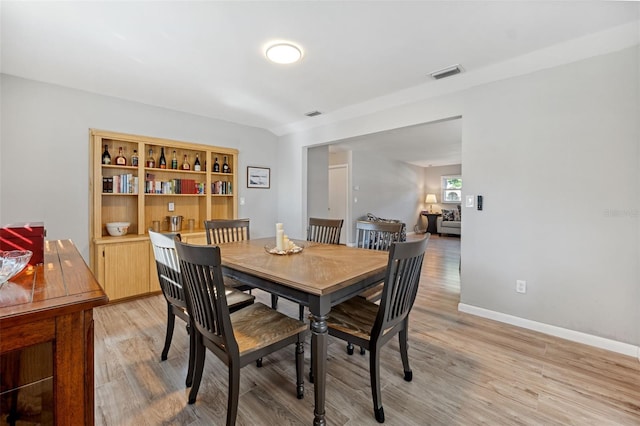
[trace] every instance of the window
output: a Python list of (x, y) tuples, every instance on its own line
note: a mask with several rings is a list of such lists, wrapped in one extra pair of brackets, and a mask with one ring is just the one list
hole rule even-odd
[(459, 174), (454, 176), (442, 176), (442, 203), (461, 203), (462, 197), (462, 178)]

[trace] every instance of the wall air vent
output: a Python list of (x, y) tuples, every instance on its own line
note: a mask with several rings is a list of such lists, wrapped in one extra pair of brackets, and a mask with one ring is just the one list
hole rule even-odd
[(455, 65), (450, 66), (430, 73), (430, 76), (436, 80), (452, 76), (456, 74), (462, 73), (462, 69), (459, 64), (455, 64)]
[(310, 117), (314, 117), (322, 114), (321, 112), (316, 110), (317, 111), (312, 111), (304, 114), (305, 116)]

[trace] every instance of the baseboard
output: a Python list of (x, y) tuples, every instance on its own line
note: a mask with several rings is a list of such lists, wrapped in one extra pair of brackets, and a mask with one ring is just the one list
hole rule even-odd
[(477, 307), (470, 305), (458, 303), (458, 311), (466, 313), (535, 331), (572, 341), (607, 350), (636, 358), (640, 361), (640, 346), (637, 346), (576, 331), (546, 324), (506, 314)]

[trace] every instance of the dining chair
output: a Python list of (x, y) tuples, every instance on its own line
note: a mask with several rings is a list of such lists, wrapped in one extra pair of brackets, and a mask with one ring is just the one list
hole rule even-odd
[[(356, 238), (355, 247), (384, 251), (388, 251), (392, 243), (398, 242), (401, 234), (403, 223), (376, 222), (368, 221), (356, 221)], [(371, 302), (375, 302), (380, 300), (382, 294), (383, 282), (362, 292), (358, 296), (366, 299)], [(349, 355), (353, 354), (354, 350), (353, 344), (350, 341), (347, 345), (347, 351)], [(360, 351), (361, 356), (365, 354), (365, 348), (361, 346)]]
[[(308, 222), (307, 235), (307, 241), (329, 244), (340, 244), (340, 236), (343, 223), (343, 219), (327, 219), (310, 217)], [(299, 319), (303, 321), (304, 315), (304, 306), (299, 304)]]
[[(187, 309), (186, 299), (184, 291), (177, 257), (175, 249), (175, 239), (180, 239), (180, 234), (171, 233), (167, 234), (157, 233), (149, 229), (149, 235), (153, 250), (160, 286), (167, 304), (167, 324), (165, 342), (161, 357), (162, 361), (166, 360), (171, 343), (175, 324), (176, 315), (187, 324), (187, 331), (189, 335), (189, 363), (186, 381), (186, 387), (191, 386), (192, 381), (195, 344), (195, 339)], [(226, 286), (225, 291), (230, 310), (234, 311), (254, 303), (256, 297)]]
[(378, 250), (388, 251), (392, 243), (399, 240), (403, 224), (401, 223), (376, 222), (360, 220), (356, 222), (356, 239), (355, 243), (356, 247)]
[[(208, 220), (204, 221), (207, 244), (219, 244), (239, 241), (250, 240), (250, 219), (217, 219), (213, 220)], [(225, 275), (225, 284), (233, 287), (241, 291), (251, 291), (254, 287), (229, 275)], [(276, 309), (278, 298), (276, 295), (271, 295), (272, 308)]]
[(308, 222), (307, 235), (307, 241), (310, 241), (329, 244), (340, 244), (340, 238), (342, 226), (344, 221), (341, 219), (327, 219), (310, 217)]
[(409, 314), (416, 298), (424, 256), (430, 234), (426, 234), (425, 238), (417, 241), (392, 243), (389, 252), (389, 257), (381, 300), (379, 305), (359, 297), (354, 297), (333, 307), (327, 318), (328, 331), (330, 335), (349, 342), (353, 342), (368, 350), (370, 354), (369, 366), (375, 419), (382, 424), (385, 419), (381, 397), (380, 374), (380, 350), (392, 337), (398, 334), (400, 353), (404, 371), (404, 380), (412, 381), (412, 371), (409, 366), (408, 351), (408, 332)]
[(224, 293), (220, 247), (191, 245), (175, 241), (187, 299), (187, 309), (192, 318), (195, 329), (195, 357), (194, 378), (188, 399), (189, 405), (195, 402), (201, 381), (207, 348), (228, 366), (228, 381), (227, 426), (235, 425), (237, 415), (240, 381), (240, 369), (248, 364), (289, 345), (295, 344), (296, 374), (296, 393), (298, 400), (304, 397), (303, 369), (304, 353), (303, 341), (308, 328), (304, 322), (289, 317), (261, 303), (255, 303), (232, 313), (229, 310), (226, 297), (221, 297)]

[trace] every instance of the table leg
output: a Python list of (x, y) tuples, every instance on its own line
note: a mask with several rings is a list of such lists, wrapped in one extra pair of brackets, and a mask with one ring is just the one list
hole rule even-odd
[(326, 374), (327, 344), (328, 332), (326, 316), (322, 315), (316, 316), (314, 313), (310, 326), (312, 334), (313, 362), (312, 369), (314, 377), (315, 410), (314, 411), (314, 426), (326, 426), (325, 411), (325, 396)]

